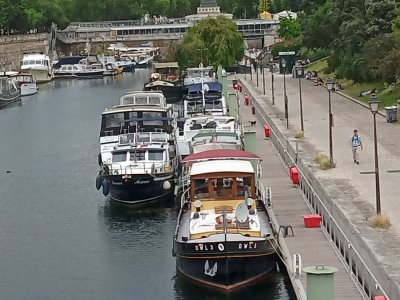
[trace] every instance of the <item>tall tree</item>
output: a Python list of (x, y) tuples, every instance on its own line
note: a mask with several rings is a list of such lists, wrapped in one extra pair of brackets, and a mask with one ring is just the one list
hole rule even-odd
[(216, 66), (220, 65), (225, 66), (231, 66), (237, 61), (242, 59), (243, 53), (243, 36), (238, 32), (236, 24), (234, 22), (223, 17), (219, 17), (217, 18), (207, 18), (200, 21), (186, 33), (177, 50), (176, 57), (181, 67), (192, 67), (198, 65), (201, 61), (205, 64), (210, 64)]
[(258, 11), (260, 14), (264, 12), (268, 12), (270, 8), (270, 5), (269, 0), (259, 0), (258, 7)]

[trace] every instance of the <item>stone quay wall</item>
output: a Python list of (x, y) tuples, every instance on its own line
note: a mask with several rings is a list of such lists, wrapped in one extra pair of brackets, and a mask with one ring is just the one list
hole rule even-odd
[(30, 53), (47, 52), (49, 44), (49, 33), (36, 33), (38, 34), (14, 35), (4, 36), (0, 36), (0, 71), (9, 71), (11, 70), (15, 71), (19, 70), (20, 62), (24, 54)]

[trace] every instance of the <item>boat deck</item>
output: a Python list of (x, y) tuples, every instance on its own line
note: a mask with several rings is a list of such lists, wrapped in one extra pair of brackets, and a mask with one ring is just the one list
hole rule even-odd
[[(283, 249), (284, 253), (290, 262), (294, 254), (300, 254), (302, 262), (302, 267), (322, 265), (338, 268), (338, 272), (334, 273), (334, 299), (349, 300), (364, 299), (354, 282), (328, 240), (321, 228), (305, 228), (302, 216), (307, 215), (311, 213), (298, 188), (290, 182), (288, 171), (283, 164), (271, 141), (264, 138), (264, 133), (261, 120), (257, 120), (257, 126), (246, 126), (251, 121), (255, 121), (255, 116), (251, 114), (251, 106), (240, 105), (240, 111), (245, 128), (245, 131), (252, 131), (256, 132), (256, 145), (257, 153), (262, 159), (262, 176), (263, 182), (266, 187), (271, 187), (273, 210), (279, 225), (284, 226), (291, 226), (293, 230), (294, 235), (289, 228), (287, 236), (283, 238), (284, 242)], [(306, 275), (303, 271), (300, 276), (290, 275), (299, 299), (306, 299)], [(240, 99), (240, 104), (244, 103), (243, 99)], [(287, 271), (291, 273), (291, 265)], [(279, 230), (283, 234), (284, 230)]]

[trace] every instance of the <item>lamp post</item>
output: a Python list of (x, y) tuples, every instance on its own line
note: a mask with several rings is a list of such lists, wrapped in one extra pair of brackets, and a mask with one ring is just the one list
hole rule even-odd
[(263, 83), (263, 94), (266, 95), (265, 79), (265, 71), (264, 64), (261, 64), (262, 69)]
[(329, 95), (329, 103), (328, 101), (329, 109), (329, 147), (330, 159), (330, 163), (331, 167), (334, 167), (333, 154), (333, 150), (332, 133), (333, 121), (333, 117), (331, 109), (331, 92), (333, 91), (333, 87), (334, 83), (332, 79), (329, 78), (326, 83), (327, 88)]
[(252, 81), (253, 80), (252, 75), (252, 59), (250, 59), (250, 80)]
[(302, 94), (301, 83), (301, 77), (303, 76), (304, 72), (304, 67), (299, 65), (299, 66), (296, 67), (296, 70), (299, 83), (299, 88), (300, 106), (300, 113), (301, 127), (301, 131), (304, 132), (303, 112)]
[(272, 105), (275, 105), (275, 101), (274, 86), (274, 74), (273, 70), (274, 66), (272, 62), (271, 62), (270, 66), (271, 78), (271, 83), (272, 87), (271, 85), (272, 101)]
[(286, 121), (287, 128), (289, 127), (289, 123), (288, 108), (288, 100), (286, 90), (286, 61), (284, 58), (281, 60), (281, 64), (284, 70), (284, 109)]
[(375, 174), (376, 196), (376, 211), (377, 215), (380, 215), (381, 213), (380, 192), (379, 175), (378, 155), (377, 140), (376, 118), (376, 115), (378, 111), (379, 107), (379, 102), (375, 94), (373, 94), (369, 102), (370, 109), (373, 115), (374, 125), (374, 145), (375, 167)]
[(258, 67), (258, 62), (256, 62), (255, 65), (256, 80), (256, 86), (259, 87), (259, 82)]

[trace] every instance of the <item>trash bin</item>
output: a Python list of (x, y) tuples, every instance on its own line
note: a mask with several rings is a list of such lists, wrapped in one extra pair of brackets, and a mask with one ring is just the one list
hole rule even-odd
[(327, 300), (334, 300), (334, 273), (338, 271), (336, 268), (322, 265), (318, 265), (316, 266), (312, 266), (303, 268), (303, 271), (307, 273), (307, 279), (306, 277), (307, 287), (307, 300), (318, 300), (322, 299)]
[(397, 107), (395, 106), (388, 106), (390, 107), (385, 107), (386, 114), (386, 118), (387, 122), (392, 123), (397, 121)]

